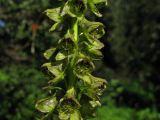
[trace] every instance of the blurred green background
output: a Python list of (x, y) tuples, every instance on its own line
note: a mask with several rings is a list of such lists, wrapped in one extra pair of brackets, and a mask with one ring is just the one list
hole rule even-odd
[[(89, 19), (99, 21), (105, 23), (106, 35), (100, 40), (105, 44), (105, 48), (101, 49), (104, 55), (103, 61), (97, 62), (97, 68), (94, 74), (101, 76), (108, 81), (108, 88), (102, 99), (102, 106), (97, 111), (97, 117), (93, 120), (160, 120), (160, 35), (160, 0), (110, 0), (107, 7), (99, 5), (100, 11), (104, 16), (101, 18), (96, 18), (91, 12), (87, 15)], [(37, 111), (34, 109), (34, 105), (37, 100), (44, 97), (47, 92), (41, 89), (46, 85), (48, 79), (43, 72), (40, 67), (45, 61), (42, 55), (45, 50), (53, 46), (56, 46), (56, 42), (59, 38), (60, 30), (50, 34), (48, 31), (52, 23), (42, 12), (46, 9), (54, 6), (54, 0), (0, 0), (0, 120), (34, 120), (37, 115)]]

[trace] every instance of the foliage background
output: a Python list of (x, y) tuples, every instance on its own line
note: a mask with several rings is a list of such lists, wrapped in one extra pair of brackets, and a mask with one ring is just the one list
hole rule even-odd
[[(108, 3), (108, 7), (99, 6), (101, 12), (104, 16), (101, 18), (96, 18), (92, 13), (87, 15), (89, 19), (96, 20), (104, 23), (106, 27), (106, 35), (101, 39), (105, 46), (102, 51), (104, 55), (103, 61), (97, 63), (97, 68), (94, 74), (101, 76), (108, 80), (108, 89), (104, 95), (102, 100), (103, 106), (97, 110), (97, 118), (94, 120), (160, 120), (160, 62), (159, 64), (160, 58), (160, 39), (159, 35), (160, 29), (160, 1), (156, 0), (148, 1), (150, 0), (129, 0), (110, 0)], [(50, 28), (51, 22), (42, 12), (47, 8), (52, 8), (54, 5), (54, 0), (0, 0), (0, 91), (0, 120), (26, 120), (35, 119), (37, 112), (34, 108), (34, 105), (37, 99), (45, 97), (45, 91), (41, 89), (47, 82), (48, 78), (43, 74), (40, 66), (44, 61), (42, 54), (44, 51), (52, 46), (54, 46), (59, 37), (59, 31), (53, 33), (49, 33), (48, 30)]]

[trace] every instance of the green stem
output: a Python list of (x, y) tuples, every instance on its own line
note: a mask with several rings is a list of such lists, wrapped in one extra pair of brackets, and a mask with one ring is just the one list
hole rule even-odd
[(76, 88), (75, 89), (76, 84), (76, 80), (77, 82), (76, 77), (73, 72), (73, 69), (75, 65), (78, 54), (78, 20), (76, 20), (73, 27), (74, 35), (74, 37), (75, 45), (73, 58), (72, 58), (70, 63), (69, 66), (68, 71), (67, 69), (68, 73), (68, 77), (69, 83), (68, 89), (70, 89), (74, 87), (75, 90)]
[(78, 44), (78, 19), (77, 19), (74, 24), (73, 26), (74, 36), (74, 44), (75, 42), (74, 54), (73, 58), (71, 62), (71, 63), (74, 67), (75, 61), (76, 63), (76, 59), (77, 57), (79, 52), (77, 51), (79, 51)]
[(73, 27), (74, 31), (74, 40), (77, 44), (78, 42), (78, 20), (77, 18), (76, 22), (75, 22)]

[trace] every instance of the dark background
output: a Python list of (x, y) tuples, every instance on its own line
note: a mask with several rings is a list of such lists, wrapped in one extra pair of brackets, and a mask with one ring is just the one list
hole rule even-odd
[[(107, 6), (98, 6), (103, 16), (102, 18), (97, 18), (92, 14), (88, 14), (88, 18), (105, 23), (106, 35), (100, 40), (106, 45), (102, 50), (104, 57), (101, 61), (96, 63), (97, 67), (95, 74), (104, 78), (108, 81), (108, 88), (102, 99), (102, 106), (97, 111), (98, 117), (94, 120), (160, 120), (160, 40), (160, 0), (110, 0)], [(34, 120), (37, 115), (37, 111), (34, 109), (34, 105), (37, 100), (45, 96), (46, 91), (42, 90), (42, 87), (46, 85), (48, 79), (42, 71), (40, 65), (44, 63), (43, 52), (50, 47), (56, 46), (56, 42), (59, 38), (59, 32), (50, 33), (48, 30), (52, 23), (43, 13), (45, 9), (54, 7), (54, 0), (0, 0), (0, 120)]]

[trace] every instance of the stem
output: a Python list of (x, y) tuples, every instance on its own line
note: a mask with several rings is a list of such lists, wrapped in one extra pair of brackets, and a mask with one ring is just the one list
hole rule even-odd
[(74, 24), (73, 26), (74, 36), (74, 44), (75, 42), (74, 54), (73, 58), (71, 62), (72, 66), (73, 64), (73, 67), (76, 61), (76, 57), (77, 59), (79, 49), (78, 46), (78, 19), (77, 19)]
[(73, 26), (74, 32), (74, 39), (77, 44), (78, 42), (78, 18), (74, 24), (74, 28)]
[(77, 82), (76, 77), (73, 72), (73, 69), (75, 65), (78, 54), (78, 20), (76, 20), (73, 26), (74, 36), (75, 45), (73, 58), (71, 60), (71, 64), (70, 62), (69, 67), (67, 71), (68, 73), (68, 78), (69, 82), (68, 89), (74, 88), (76, 91), (75, 85), (76, 87), (76, 80)]

